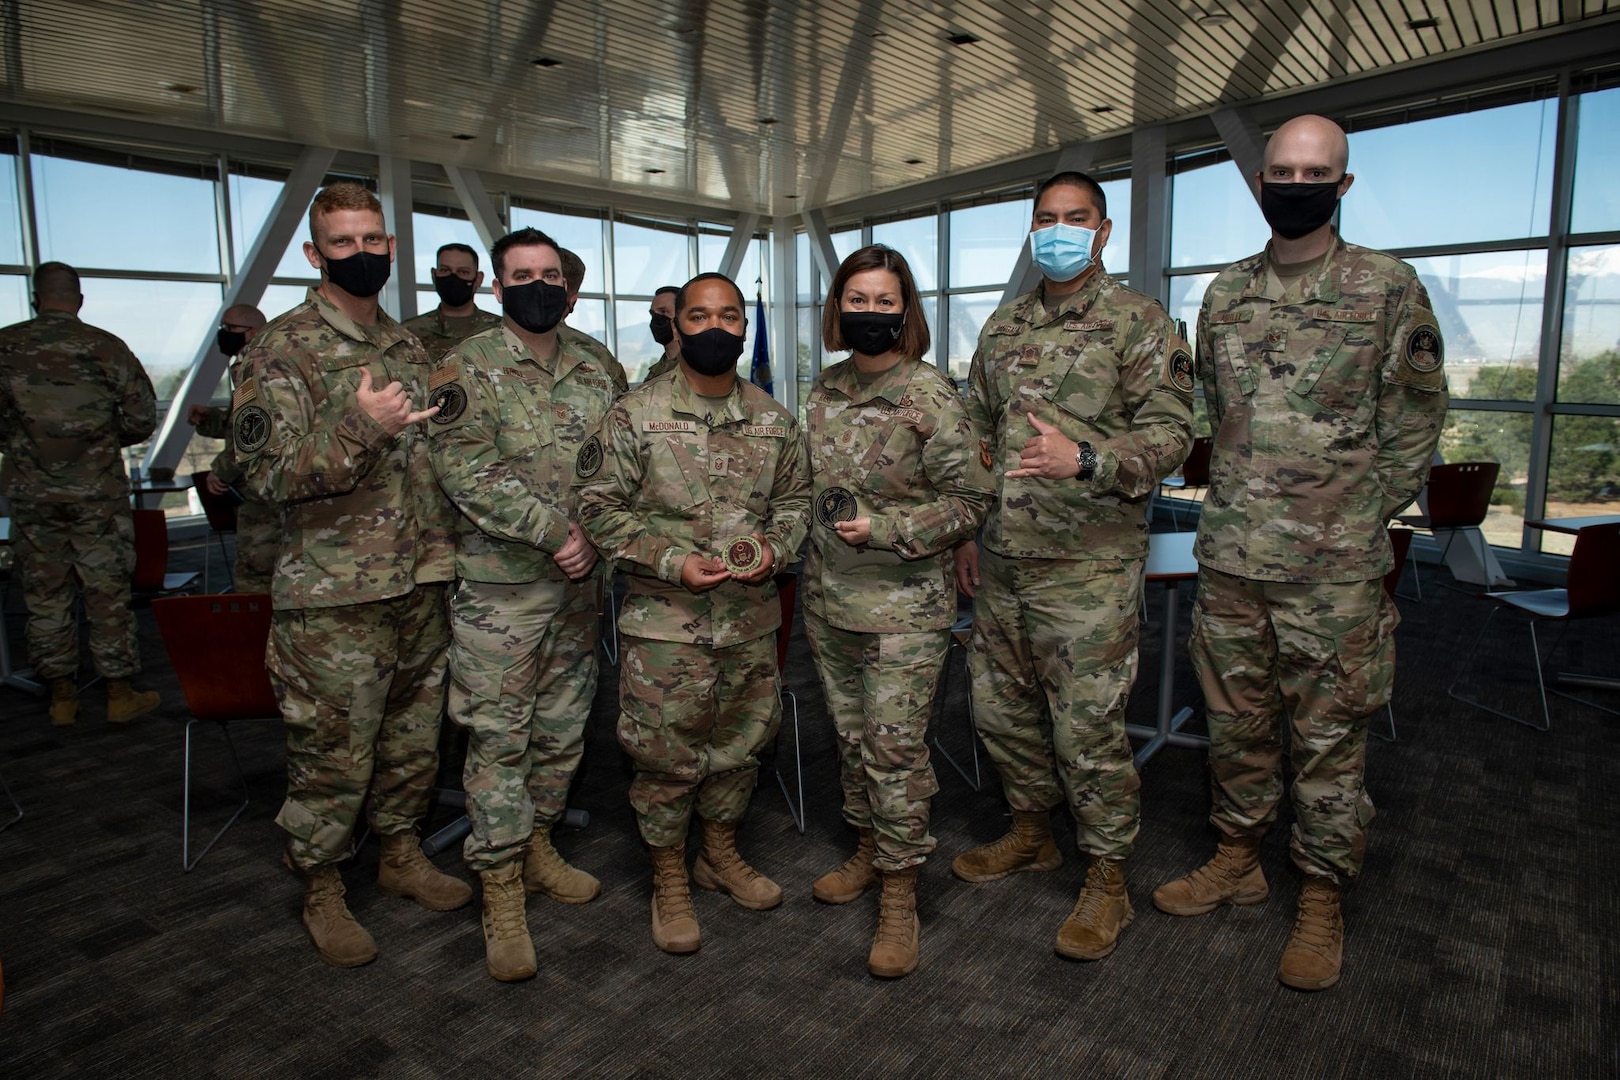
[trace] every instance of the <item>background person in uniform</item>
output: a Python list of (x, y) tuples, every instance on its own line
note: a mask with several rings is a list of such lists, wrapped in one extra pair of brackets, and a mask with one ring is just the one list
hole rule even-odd
[(422, 422), (437, 411), (414, 406), (426, 398), (432, 361), (418, 340), (378, 306), (376, 296), (389, 278), (394, 247), (377, 198), (357, 183), (339, 182), (318, 193), (309, 211), (310, 237), (303, 251), (322, 279), (302, 303), (265, 326), (240, 360), (244, 377), (234, 396), (233, 442), (247, 484), (282, 513), (282, 538), (272, 592), (274, 610), (267, 663), (288, 734), (288, 792), (276, 821), (288, 833), (285, 861), (306, 880), (303, 920), (322, 959), (337, 966), (356, 966), (376, 958), (376, 945), (347, 909), (339, 866), (348, 857), (363, 800), (382, 847), (377, 884), (388, 895), (412, 897), (432, 910), (452, 910), (471, 900), (469, 886), (434, 869), (421, 851), (413, 829), (427, 811), (436, 769), (448, 635), (444, 584), (453, 577), (454, 509), (434, 481)]
[[(693, 811), (703, 822), (702, 848), (692, 872), (701, 888), (728, 892), (743, 907), (766, 910), (781, 903), (781, 888), (752, 869), (735, 850), (736, 833), (755, 785), (759, 751), (778, 729), (780, 706), (775, 636), (782, 615), (772, 574), (795, 558), (805, 535), (810, 493), (803, 438), (794, 418), (768, 395), (736, 375), (747, 323), (741, 290), (722, 274), (702, 274), (688, 282), (676, 300), (683, 355), (679, 374), (640, 387), (620, 399), (578, 455), (575, 468), (581, 521), (598, 548), (630, 574), (619, 625), (622, 634), (619, 739), (636, 767), (629, 795), (655, 868), (651, 936), (664, 951), (683, 954), (699, 948), (700, 933), (688, 890), (685, 844)], [(757, 568), (740, 569), (757, 554)]]
[(1126, 701), (1134, 682), (1150, 494), (1185, 458), (1191, 443), (1192, 356), (1158, 302), (1115, 281), (1098, 262), (1111, 230), (1103, 190), (1083, 173), (1066, 172), (1045, 181), (1037, 192), (1029, 244), (1043, 284), (996, 310), (982, 330), (970, 370), (968, 413), (989, 440), (986, 459), (1000, 485), (984, 530), (982, 556), (972, 543), (957, 548), (958, 583), (976, 602), (970, 661), (975, 722), (1002, 780), (1014, 821), (1007, 835), (956, 857), (952, 870), (962, 880), (985, 883), (1019, 871), (1056, 869), (1062, 860), (1049, 831), (1049, 810), (1068, 798), (1081, 850), (1093, 857), (1077, 902), (1058, 934), (1054, 949), (1065, 957), (1093, 960), (1108, 956), (1133, 915), (1122, 867), (1138, 834), (1140, 810), (1139, 782), (1125, 728)]
[(1294, 769), (1291, 855), (1305, 877), (1294, 928), (1278, 966), (1280, 981), (1299, 990), (1323, 990), (1338, 981), (1344, 948), (1339, 888), (1358, 874), (1373, 808), (1364, 782), (1367, 718), (1391, 698), (1397, 613), (1381, 584), (1393, 561), (1385, 523), (1414, 498), (1424, 482), (1447, 408), (1442, 341), (1427, 295), (1411, 265), (1341, 240), (1330, 223), (1340, 197), (1351, 188), (1346, 135), (1326, 118), (1306, 115), (1288, 121), (1270, 138), (1260, 176), (1261, 207), (1273, 233), (1267, 249), (1224, 270), (1206, 291), (1198, 322), (1199, 365), (1214, 436), (1210, 483), (1194, 548), (1201, 567), (1190, 648), (1207, 704), (1217, 854), (1208, 864), (1154, 892), (1155, 904), (1173, 915), (1197, 915), (1224, 903), (1259, 903), (1269, 894), (1257, 852), (1282, 798), (1282, 757), (1285, 740)]
[(552, 844), (552, 830), (565, 814), (567, 793), (583, 752), (583, 732), (597, 688), (600, 569), (596, 552), (576, 522), (571, 476), (579, 448), (603, 417), (620, 389), (587, 352), (559, 333), (567, 297), (556, 243), (544, 233), (526, 228), (500, 239), (492, 249), (496, 294), (506, 313), (502, 327), (470, 338), (454, 349), (430, 380), (439, 410), (428, 426), (435, 473), (458, 509), (456, 566), (459, 582), (451, 596), (450, 716), (470, 734), (464, 782), (472, 831), (465, 845), (466, 862), (482, 878), (487, 969), (495, 978), (510, 981), (534, 976), (537, 958), (524, 917), (525, 888), (571, 904), (588, 902), (601, 892), (598, 879), (565, 863)]
[(501, 325), (501, 317), (477, 307), (475, 297), (484, 280), (477, 251), (464, 243), (446, 243), (436, 252), (436, 264), (431, 273), (434, 288), (441, 301), (435, 309), (405, 321), (404, 328), (416, 336), (434, 359), (442, 357), (463, 339)]
[(588, 353), (602, 370), (606, 371), (620, 394), (628, 389), (627, 377), (623, 368), (606, 345), (594, 337), (569, 325), (566, 320), (574, 311), (587, 270), (585, 263), (577, 254), (567, 249), (559, 249), (567, 296), (567, 304), (564, 320), (558, 327), (559, 339), (571, 346)]
[(156, 426), (155, 394), (146, 372), (122, 340), (77, 318), (83, 302), (77, 271), (62, 262), (46, 262), (36, 269), (33, 279), (35, 318), (0, 330), (0, 493), (10, 499), (16, 562), (29, 614), (25, 634), (33, 670), (49, 685), (51, 723), (66, 727), (78, 718), (79, 641), (74, 601), (82, 594), (94, 669), (107, 680), (107, 722), (124, 723), (159, 707), (158, 693), (133, 689), (130, 679), (141, 671), (135, 619), (130, 609), (131, 578), (135, 564), (134, 529), (122, 448), (149, 439)]
[[(214, 458), (204, 482), (211, 494), (221, 497), (234, 494), (240, 501), (237, 510), (233, 575), (234, 589), (240, 593), (269, 593), (279, 544), (279, 510), (256, 496), (241, 483), (242, 473), (236, 462), (230, 440), (230, 407), (195, 405), (188, 410), (187, 420), (205, 437), (227, 440), (226, 444)], [(233, 392), (241, 381), (239, 359), (248, 342), (267, 322), (259, 308), (241, 303), (225, 310), (216, 338), (220, 351), (231, 359), (229, 383)]]
[(813, 485), (812, 546), (801, 577), (806, 631), (836, 730), (845, 819), (859, 834), (857, 849), (846, 863), (815, 881), (812, 895), (826, 903), (850, 903), (881, 878), (880, 915), (867, 966), (874, 975), (897, 978), (915, 969), (920, 938), (915, 894), (918, 871), (935, 844), (929, 832), (930, 799), (938, 790), (926, 743), (927, 728), (958, 607), (951, 548), (974, 535), (987, 509), (992, 487), (980, 457), (981, 442), (954, 384), (926, 359), (931, 341), (911, 270), (898, 251), (873, 245), (846, 257), (832, 280), (823, 314), (822, 339), (829, 352), (851, 351), (850, 358), (823, 371), (808, 395), (805, 426)]
[(675, 286), (666, 285), (658, 289), (651, 304), (649, 329), (654, 341), (664, 349), (659, 359), (650, 366), (642, 381), (650, 381), (669, 371), (677, 369), (680, 355), (680, 338), (674, 325), (675, 307), (675, 298), (679, 291)]

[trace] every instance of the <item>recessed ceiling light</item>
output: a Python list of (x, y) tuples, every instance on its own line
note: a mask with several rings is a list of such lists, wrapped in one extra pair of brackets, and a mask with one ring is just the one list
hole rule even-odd
[(1432, 17), (1425, 17), (1408, 21), (1407, 25), (1410, 30), (1433, 29), (1437, 28), (1439, 24), (1439, 19)]
[(762, 117), (757, 122), (763, 126), (769, 126), (777, 124), (779, 122), (777, 118), (770, 116)]
[(1220, 10), (1216, 10), (1199, 16), (1195, 21), (1200, 25), (1206, 28), (1213, 28), (1228, 25), (1233, 22), (1233, 16), (1227, 12)]
[(664, 174), (665, 170), (658, 168), (645, 168), (644, 173), (651, 175), (660, 175)]
[(801, 197), (797, 194), (788, 194), (783, 197), (786, 199), (798, 200)]
[(535, 66), (550, 69), (561, 65), (563, 61), (550, 57), (539, 57), (530, 62)]
[(1100, 105), (1091, 107), (1090, 112), (1097, 114), (1105, 114), (1115, 111), (1115, 106), (1107, 104)]
[(452, 136), (452, 139), (459, 141), (470, 141), (476, 139), (475, 135), (467, 133), (457, 133)]
[(167, 91), (180, 94), (195, 94), (200, 92), (200, 87), (189, 84), (176, 82), (161, 84), (161, 88)]
[(886, 30), (879, 29), (871, 31), (870, 37), (875, 38), (885, 38), (889, 36)]
[(923, 163), (923, 159), (914, 157), (903, 159), (903, 163), (907, 165), (918, 165)]
[(972, 33), (966, 32), (959, 32), (947, 35), (947, 40), (952, 44), (956, 46), (964, 46), (978, 43), (982, 40)]

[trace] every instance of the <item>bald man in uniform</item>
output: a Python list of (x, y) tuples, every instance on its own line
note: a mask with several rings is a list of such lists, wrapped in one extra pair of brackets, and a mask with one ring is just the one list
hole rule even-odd
[(1415, 497), (1425, 480), (1448, 406), (1442, 340), (1426, 291), (1410, 264), (1343, 241), (1330, 222), (1352, 184), (1345, 133), (1324, 117), (1306, 115), (1282, 124), (1266, 146), (1259, 193), (1272, 238), (1266, 249), (1225, 269), (1208, 288), (1197, 322), (1197, 362), (1215, 438), (1208, 491), (1194, 548), (1201, 567), (1190, 650), (1207, 704), (1217, 853), (1208, 864), (1154, 891), (1155, 906), (1173, 915), (1197, 916), (1224, 904), (1260, 904), (1270, 892), (1258, 859), (1262, 838), (1279, 813), (1285, 740), (1293, 767), (1291, 856), (1304, 875), (1294, 928), (1280, 960), (1278, 979), (1295, 990), (1326, 990), (1341, 976), (1344, 931), (1339, 892), (1360, 870), (1373, 807), (1364, 783), (1367, 718), (1391, 699), (1397, 613), (1381, 584), (1393, 561), (1385, 523)]

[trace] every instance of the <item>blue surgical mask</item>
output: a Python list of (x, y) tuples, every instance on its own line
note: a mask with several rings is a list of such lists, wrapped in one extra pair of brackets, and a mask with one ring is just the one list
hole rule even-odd
[(1032, 259), (1048, 279), (1057, 282), (1065, 282), (1075, 279), (1091, 264), (1091, 252), (1097, 231), (1060, 222), (1031, 232), (1029, 242)]

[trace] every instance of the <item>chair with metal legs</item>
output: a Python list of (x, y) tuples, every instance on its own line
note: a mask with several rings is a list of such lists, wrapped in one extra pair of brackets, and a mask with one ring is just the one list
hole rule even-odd
[(782, 771), (779, 747), (775, 752), (775, 775), (789, 808), (790, 815), (798, 831), (803, 834), (805, 830), (805, 801), (802, 758), (802, 746), (796, 697), (780, 679), (785, 666), (796, 606), (797, 575), (787, 572), (774, 575), (781, 611), (781, 623), (776, 637), (778, 672), (785, 721), (790, 707), (792, 717), (794, 770), (796, 781), (794, 791), (790, 791)]
[[(1511, 592), (1486, 592), (1485, 597), (1496, 603), (1447, 692), (1450, 697), (1539, 731), (1551, 730), (1544, 667), (1561, 644), (1572, 620), (1620, 613), (1620, 523), (1589, 526), (1579, 530), (1569, 563), (1565, 588)], [(1529, 628), (1544, 724), (1538, 725), (1479, 700), (1458, 694), (1458, 687), (1488, 633), (1496, 613), (1506, 606), (1516, 609), (1529, 616)], [(1545, 619), (1564, 623), (1545, 659), (1540, 654), (1536, 624)], [(1558, 681), (1615, 689), (1613, 679), (1587, 676), (1560, 676)], [(1553, 694), (1620, 716), (1620, 710), (1554, 689)]]
[[(1497, 462), (1464, 462), (1432, 466), (1426, 485), (1427, 513), (1401, 515), (1394, 520), (1413, 529), (1429, 531), (1437, 540), (1441, 530), (1447, 533), (1441, 553), (1441, 564), (1445, 563), (1459, 530), (1479, 527), (1489, 512), (1490, 500), (1501, 468)], [(1412, 560), (1416, 599), (1421, 600), (1421, 582), (1417, 560)]]
[[(200, 471), (193, 474), (193, 483), (198, 500), (202, 507), (210, 532), (217, 541), (230, 589), (234, 589), (234, 567), (224, 539), (227, 532), (236, 537), (239, 499), (234, 493), (229, 491), (223, 495), (215, 495), (209, 490), (207, 482), (212, 474), (208, 471)], [(205, 547), (205, 557), (203, 578), (205, 594), (213, 591), (210, 586), (211, 550)]]

